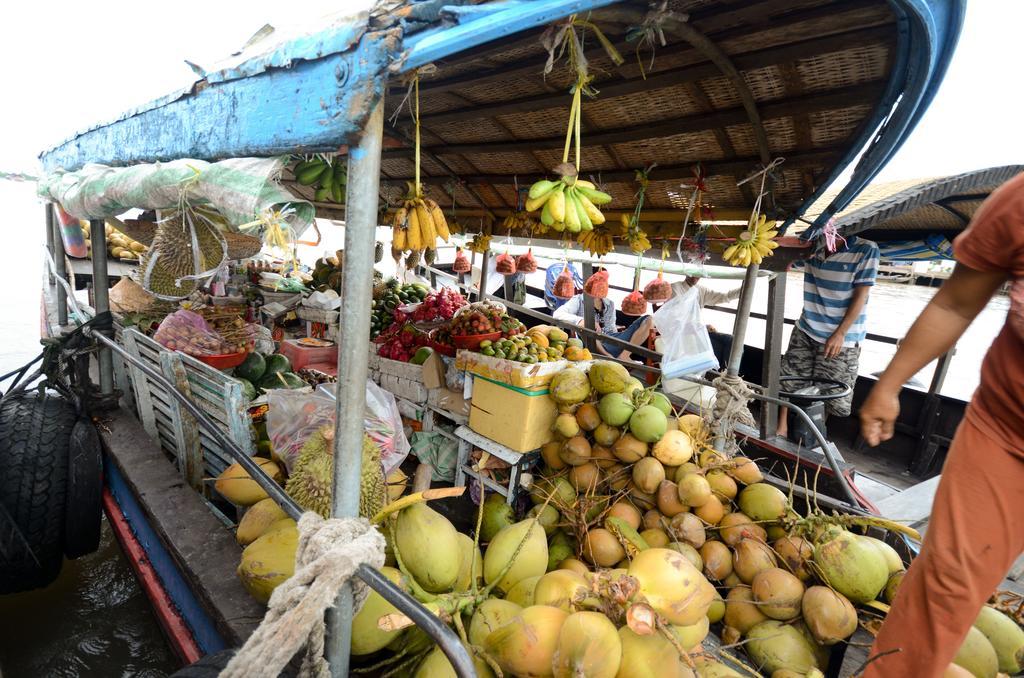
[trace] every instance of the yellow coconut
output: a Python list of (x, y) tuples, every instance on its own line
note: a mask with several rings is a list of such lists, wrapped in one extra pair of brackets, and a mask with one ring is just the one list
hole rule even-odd
[(776, 561), (774, 553), (768, 546), (761, 542), (747, 538), (738, 542), (734, 548), (733, 569), (735, 573), (743, 583), (750, 584), (756, 575), (763, 571), (776, 567)]
[(694, 675), (684, 667), (676, 650), (670, 642), (660, 634), (640, 635), (634, 632), (627, 625), (617, 630), (621, 646), (621, 661), (615, 678), (682, 678)]
[(973, 625), (989, 640), (996, 652), (1000, 671), (1010, 675), (1015, 675), (1024, 671), (1024, 632), (1018, 624), (1001, 612), (991, 607), (985, 605)]
[(614, 678), (620, 666), (622, 651), (621, 642), (615, 626), (602, 612), (582, 611), (570, 615), (561, 626), (557, 645), (552, 661), (553, 674), (555, 678), (576, 678), (583, 675), (589, 678)]
[(706, 479), (711, 487), (712, 493), (716, 496), (723, 502), (728, 502), (734, 500), (738, 492), (738, 487), (735, 480), (724, 471), (719, 469), (714, 469), (707, 472)]
[(633, 481), (640, 490), (646, 494), (654, 494), (658, 489), (661, 482), (665, 480), (665, 471), (664, 467), (660, 461), (653, 457), (648, 456), (641, 459), (633, 465), (632, 474)]
[(689, 473), (677, 479), (679, 497), (681, 502), (685, 505), (691, 507), (699, 507), (706, 503), (713, 496), (710, 485), (705, 477), (697, 473)]
[(597, 486), (601, 478), (601, 472), (597, 465), (590, 462), (580, 465), (574, 466), (570, 469), (568, 478), (572, 486), (578, 492), (583, 493), (592, 492)]
[[(435, 646), (427, 655), (417, 668), (412, 678), (456, 678), (457, 674), (443, 651), (439, 646)], [(495, 675), (486, 661), (476, 656), (470, 652), (477, 678), (491, 678)]]
[(590, 568), (582, 561), (576, 558), (566, 558), (559, 563), (557, 569), (573, 571), (585, 577), (591, 573)]
[(681, 430), (673, 430), (670, 426), (665, 434), (654, 444), (651, 453), (658, 461), (667, 466), (675, 467), (690, 461), (693, 455), (693, 447), (690, 436)]
[(651, 529), (647, 529), (640, 532), (640, 536), (644, 539), (648, 546), (654, 548), (664, 548), (670, 543), (670, 539), (664, 530), (656, 528)]
[(524, 578), (515, 584), (505, 595), (505, 599), (516, 604), (521, 608), (530, 606), (534, 604), (534, 595), (536, 586), (539, 580), (542, 575), (538, 575)]
[(689, 510), (689, 508), (680, 501), (678, 490), (678, 486), (671, 480), (663, 480), (660, 484), (656, 492), (656, 501), (659, 513), (666, 517), (670, 518), (678, 514)]
[(692, 473), (701, 474), (702, 472), (699, 466), (695, 463), (691, 462), (687, 462), (676, 467), (672, 479), (677, 485), (683, 477)]
[(722, 598), (720, 593), (716, 590), (716, 595), (709, 608), (707, 615), (708, 620), (712, 624), (720, 622), (723, 619), (725, 611), (725, 602)]
[(701, 546), (700, 551), (704, 573), (710, 580), (721, 581), (733, 572), (732, 554), (729, 548), (722, 541), (712, 540), (706, 542)]
[(240, 564), (237, 569), (237, 573), (243, 585), (253, 598), (262, 603), (267, 603), (274, 589), (280, 584), (292, 576), (294, 572), (294, 564), (298, 538), (297, 529), (276, 529), (256, 539), (243, 550)]
[[(234, 463), (226, 468), (218, 477), (215, 483), (215, 490), (233, 504), (244, 506), (251, 506), (267, 498), (267, 493), (253, 480), (245, 469), (239, 463)], [(268, 459), (252, 458), (275, 482), (280, 483), (283, 477), (279, 465)]]
[[(351, 651), (353, 655), (364, 655), (373, 653), (384, 648), (400, 634), (403, 630), (389, 631), (381, 629), (378, 625), (378, 620), (386, 615), (399, 613), (395, 607), (374, 591), (370, 591), (361, 609), (355, 616), (352, 622)], [(399, 570), (389, 567), (382, 567), (379, 571), (395, 584), (404, 590), (408, 591), (408, 583), (405, 577)]]
[(578, 466), (590, 462), (592, 450), (589, 442), (583, 435), (577, 435), (567, 439), (563, 444), (559, 453), (561, 459), (567, 464), (571, 466)]
[(479, 549), (474, 543), (472, 538), (462, 533), (457, 533), (460, 550), (460, 566), (458, 576), (453, 588), (456, 591), (468, 591), (475, 579), (479, 584), (483, 577), (483, 560)]
[(776, 521), (785, 516), (789, 506), (787, 496), (776, 488), (763, 482), (749, 485), (740, 492), (737, 501), (741, 511), (755, 521), (760, 522), (767, 522)]
[(629, 575), (637, 580), (641, 592), (654, 610), (663, 616), (670, 624), (688, 626), (705, 617), (709, 606), (714, 597), (715, 589), (693, 565), (678, 552), (668, 549), (651, 548), (638, 553), (633, 559), (628, 569)]
[(745, 485), (751, 485), (763, 481), (763, 475), (755, 462), (745, 457), (734, 457), (730, 466), (727, 471), (736, 481)]
[(539, 578), (534, 590), (533, 605), (547, 605), (571, 612), (575, 610), (575, 605), (583, 599), (589, 587), (586, 579), (579, 573), (566, 569), (550, 571)]
[(479, 605), (474, 612), (467, 630), (470, 643), (482, 647), (485, 640), (490, 633), (505, 625), (521, 612), (523, 607), (510, 601), (496, 598), (488, 598)]
[(763, 542), (766, 538), (766, 532), (762, 527), (754, 522), (742, 512), (734, 512), (724, 516), (718, 525), (719, 534), (724, 542), (730, 546), (734, 546), (743, 538), (751, 538)]
[(682, 542), (670, 542), (666, 547), (679, 553), (691, 563), (697, 570), (703, 570), (703, 561), (699, 551), (689, 544)]
[(716, 495), (712, 495), (705, 503), (692, 509), (694, 515), (695, 515), (708, 526), (717, 526), (726, 514), (726, 507)]
[(820, 669), (815, 649), (810, 640), (794, 627), (775, 620), (767, 620), (756, 625), (747, 632), (746, 651), (761, 670), (769, 674), (780, 669), (788, 669), (803, 675), (814, 669)]
[(645, 492), (631, 480), (627, 487), (631, 501), (641, 510), (645, 511), (656, 508), (656, 498), (654, 494)]
[[(519, 581), (528, 577), (543, 575), (547, 570), (548, 554), (546, 537), (543, 529), (536, 521), (528, 519), (514, 524), (500, 531), (490, 543), (484, 555), (484, 578), (488, 585), (493, 583), (500, 589), (507, 592)], [(511, 562), (511, 567), (504, 573), (505, 567)]]
[(835, 644), (849, 637), (856, 631), (858, 624), (857, 612), (849, 600), (840, 594), (825, 586), (811, 586), (804, 594), (801, 605), (804, 622), (817, 643), (827, 646)]
[(863, 536), (862, 538), (876, 547), (885, 558), (890, 574), (902, 571), (906, 569), (901, 557), (895, 549), (884, 541), (868, 536)]
[(663, 529), (669, 522), (661, 512), (657, 509), (650, 509), (643, 514), (643, 518), (641, 524), (644, 529)]
[(687, 543), (698, 549), (703, 545), (706, 540), (706, 531), (703, 522), (694, 513), (680, 513), (673, 517), (670, 522), (670, 529), (677, 540)]
[(676, 637), (681, 647), (688, 651), (696, 647), (701, 644), (708, 634), (710, 626), (710, 622), (706, 614), (702, 618), (692, 625), (673, 625), (672, 630)]
[(706, 426), (704, 421), (699, 415), (693, 414), (685, 414), (678, 418), (678, 428), (682, 431), (688, 434), (693, 438), (699, 438), (706, 434)]
[(565, 463), (561, 458), (559, 453), (561, 449), (562, 441), (558, 440), (553, 440), (543, 445), (540, 450), (541, 456), (548, 468), (555, 471), (560, 470), (566, 467)]
[(635, 463), (648, 454), (648, 444), (638, 439), (631, 433), (626, 433), (616, 440), (612, 446), (612, 452), (618, 459), (624, 463), (629, 464)]
[(809, 563), (813, 556), (813, 547), (809, 541), (797, 536), (785, 536), (773, 542), (772, 546), (785, 566), (802, 581), (808, 580), (811, 575)]
[(583, 557), (589, 562), (600, 567), (612, 567), (625, 557), (625, 550), (617, 538), (608, 530), (604, 528), (593, 528), (588, 530), (587, 534), (584, 540), (582, 552)]
[(558, 405), (573, 405), (584, 402), (590, 393), (590, 384), (586, 373), (576, 368), (569, 367), (556, 374), (549, 385), (549, 393)]
[(634, 529), (639, 530), (641, 525), (642, 519), (641, 513), (626, 499), (620, 499), (610, 506), (608, 512), (607, 517), (616, 517), (621, 519)]
[(461, 555), (458, 533), (448, 519), (432, 509), (425, 503), (419, 503), (402, 510), (398, 515), (395, 525), (395, 546), (402, 558), (406, 568), (420, 586), (432, 593), (449, 591), (456, 582), (460, 571)]
[(999, 663), (998, 656), (993, 646), (980, 630), (972, 626), (952, 662), (968, 670), (977, 678), (996, 678), (999, 671)]
[(804, 593), (804, 587), (802, 583), (797, 577), (785, 570), (776, 567), (768, 569), (757, 574), (752, 581), (751, 588), (754, 598), (761, 606), (762, 612), (770, 618), (783, 621), (793, 619), (801, 613), (801, 603)]
[(723, 622), (728, 627), (734, 628), (742, 634), (746, 634), (751, 628), (768, 619), (754, 600), (752, 591), (749, 587), (740, 585), (731, 589), (727, 595), (725, 605), (726, 607)]
[(744, 678), (745, 674), (741, 674), (717, 660), (711, 658), (706, 656), (698, 656), (693, 658), (698, 671), (697, 675), (701, 678)]
[(569, 615), (559, 608), (535, 605), (524, 609), (510, 621), (488, 635), (485, 640), (483, 646), (486, 652), (493, 657), (504, 673), (519, 676), (552, 676), (552, 661), (558, 645), (559, 636), (562, 626)]
[(906, 571), (903, 571), (891, 574), (883, 591), (884, 599), (890, 604), (894, 602), (897, 591), (905, 576)]
[(610, 393), (619, 393), (624, 390), (631, 376), (622, 364), (606, 360), (595, 360), (591, 366), (588, 373), (590, 384), (597, 393), (604, 395)]
[(247, 509), (236, 530), (236, 541), (243, 546), (250, 544), (267, 531), (277, 521), (287, 518), (288, 516), (273, 499), (268, 497), (256, 503)]
[(610, 448), (619, 438), (622, 434), (621, 429), (602, 422), (593, 432), (593, 437), (596, 444)]

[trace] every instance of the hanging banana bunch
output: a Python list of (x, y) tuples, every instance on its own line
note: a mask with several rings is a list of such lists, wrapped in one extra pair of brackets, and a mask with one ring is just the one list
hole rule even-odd
[(776, 221), (767, 222), (766, 215), (751, 215), (747, 229), (740, 233), (735, 242), (726, 249), (722, 258), (731, 265), (745, 267), (751, 264), (760, 264), (764, 258), (771, 256), (779, 244), (773, 239), (778, 235), (778, 231), (774, 228)]
[(520, 210), (513, 212), (506, 216), (502, 223), (501, 228), (506, 233), (514, 231), (517, 232), (523, 231), (527, 233), (532, 233), (536, 224), (536, 220), (525, 211)]
[(636, 171), (636, 180), (639, 185), (635, 198), (636, 203), (633, 213), (629, 215), (622, 214), (621, 219), (623, 227), (623, 234), (632, 252), (640, 254), (649, 250), (652, 246), (647, 233), (640, 226), (640, 219), (649, 182), (649, 173), (654, 164), (645, 169)]
[(492, 236), (483, 234), (482, 233), (475, 236), (467, 245), (467, 249), (473, 252), (480, 253), (487, 252), (490, 248), (490, 244)]
[[(560, 177), (557, 181), (541, 180), (531, 185), (525, 207), (527, 211), (541, 210), (540, 219), (542, 224), (559, 232), (567, 231), (571, 233), (590, 232), (595, 226), (605, 223), (605, 217), (597, 207), (612, 202), (612, 196), (600, 190), (591, 182), (579, 179), (579, 169), (581, 165), (581, 117), (582, 96), (584, 92), (591, 96), (595, 94), (589, 83), (592, 78), (587, 73), (585, 62), (580, 58), (578, 37), (572, 27), (578, 23), (574, 16), (565, 33), (569, 62), (576, 72), (576, 78), (566, 135), (562, 161), (553, 171)], [(569, 154), (575, 140), (575, 164), (569, 162)], [(595, 28), (586, 21), (578, 24)]]
[(332, 160), (328, 160), (320, 155), (308, 160), (300, 161), (292, 171), (298, 184), (305, 186), (317, 186), (314, 195), (315, 202), (325, 202), (330, 201), (340, 204), (345, 203), (347, 179), (347, 167), (344, 161), (337, 157)]
[(614, 247), (614, 242), (613, 237), (610, 233), (603, 231), (599, 232), (593, 230), (582, 233), (578, 240), (579, 244), (594, 256), (602, 256), (612, 251)]
[(419, 252), (425, 249), (434, 249), (439, 236), (446, 244), (451, 236), (443, 210), (435, 201), (424, 197), (420, 177), (420, 122), (419, 99), (419, 76), (418, 71), (413, 78), (413, 92), (415, 135), (415, 180), (408, 183), (409, 190), (400, 208), (394, 212), (392, 221), (393, 233), (393, 249)]

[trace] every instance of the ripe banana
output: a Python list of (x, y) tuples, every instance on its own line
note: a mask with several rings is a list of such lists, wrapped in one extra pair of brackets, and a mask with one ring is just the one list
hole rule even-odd
[(779, 233), (774, 228), (775, 221), (768, 223), (765, 215), (752, 215), (746, 230), (740, 233), (735, 242), (726, 249), (723, 254), (723, 260), (734, 266), (746, 267), (752, 263), (759, 264), (767, 257), (773, 254), (774, 249), (778, 247), (778, 243), (773, 240)]
[(583, 247), (590, 253), (596, 256), (602, 256), (612, 251), (614, 244), (613, 238), (610, 233), (591, 230), (582, 233), (578, 240), (579, 244)]
[(605, 217), (596, 206), (610, 203), (613, 197), (597, 189), (592, 182), (578, 179), (574, 172), (562, 176), (558, 181), (542, 180), (536, 182), (530, 187), (525, 206), (526, 211), (531, 212), (541, 210), (541, 223), (558, 231), (580, 232), (589, 230), (605, 222)]

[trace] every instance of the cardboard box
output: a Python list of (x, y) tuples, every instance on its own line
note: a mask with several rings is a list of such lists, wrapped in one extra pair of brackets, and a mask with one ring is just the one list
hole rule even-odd
[(534, 451), (553, 438), (552, 426), (557, 416), (557, 408), (546, 389), (527, 390), (495, 382), (479, 376), (474, 378), (473, 393), (469, 418), (469, 427), (474, 431), (506, 447), (519, 452)]
[(456, 368), (463, 370), (492, 381), (509, 385), (522, 389), (535, 389), (548, 386), (555, 375), (571, 364), (565, 360), (559, 360), (554, 362), (529, 364), (488, 356), (468, 350), (458, 350), (456, 357)]

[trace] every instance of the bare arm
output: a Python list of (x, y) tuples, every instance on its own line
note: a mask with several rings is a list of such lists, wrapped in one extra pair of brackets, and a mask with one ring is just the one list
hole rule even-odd
[(866, 303), (870, 289), (870, 285), (861, 285), (855, 287), (848, 307), (840, 324), (825, 344), (825, 358), (837, 357), (844, 344), (846, 334), (860, 315)]
[(1005, 271), (981, 272), (958, 263), (953, 273), (936, 294), (910, 329), (889, 365), (879, 379), (860, 411), (862, 434), (866, 441), (873, 446), (892, 437), (895, 421), (899, 413), (898, 395), (904, 383), (928, 363), (949, 350), (962, 335), (973, 320), (988, 302), (996, 290), (1006, 279)]
[(712, 306), (724, 304), (738, 298), (742, 288), (737, 287), (726, 292), (722, 292), (707, 288), (701, 287), (701, 292), (702, 296), (701, 300), (702, 306)]

